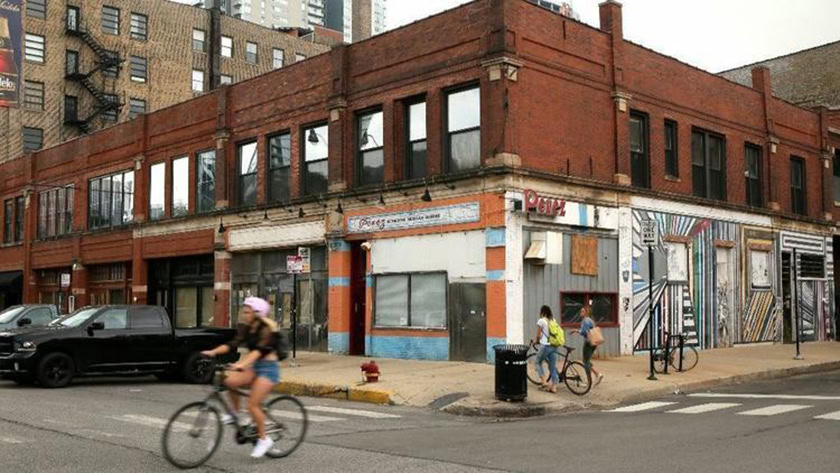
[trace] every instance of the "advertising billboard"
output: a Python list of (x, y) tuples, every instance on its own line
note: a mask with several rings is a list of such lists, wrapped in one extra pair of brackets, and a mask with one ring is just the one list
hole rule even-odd
[(22, 40), (21, 12), (23, 0), (0, 0), (0, 107), (7, 107), (18, 108), (20, 100), (20, 84), (22, 52), (21, 48)]

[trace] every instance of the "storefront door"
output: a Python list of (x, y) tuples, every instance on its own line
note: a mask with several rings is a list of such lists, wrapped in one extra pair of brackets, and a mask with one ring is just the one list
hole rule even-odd
[(350, 355), (365, 355), (365, 329), (366, 299), (367, 277), (366, 278), (367, 266), (367, 253), (361, 249), (360, 245), (353, 245), (352, 250), (352, 263), (351, 292), (352, 302), (350, 326)]
[(486, 294), (485, 283), (454, 283), (449, 285), (449, 295), (450, 359), (454, 361), (486, 362)]

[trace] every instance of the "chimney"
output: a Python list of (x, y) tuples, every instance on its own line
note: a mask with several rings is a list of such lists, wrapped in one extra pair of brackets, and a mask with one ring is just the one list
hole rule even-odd
[(615, 0), (607, 0), (599, 4), (600, 22), (600, 29), (605, 32), (613, 34), (613, 41), (623, 39), (622, 14), (622, 4)]
[(767, 96), (771, 96), (771, 83), (770, 70), (765, 66), (758, 66), (751, 69), (752, 77), (752, 87)]

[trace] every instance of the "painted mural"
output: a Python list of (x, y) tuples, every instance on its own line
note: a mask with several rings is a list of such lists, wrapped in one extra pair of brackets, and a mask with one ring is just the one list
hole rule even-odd
[(770, 287), (760, 291), (752, 291), (745, 305), (742, 287), (742, 226), (738, 224), (694, 217), (641, 210), (633, 210), (633, 303), (634, 345), (636, 349), (644, 349), (651, 345), (648, 330), (650, 309), (648, 266), (648, 248), (641, 243), (641, 221), (648, 219), (657, 221), (660, 229), (661, 241), (653, 250), (654, 344), (662, 344), (664, 331), (687, 334), (687, 342), (702, 348), (728, 346), (748, 340), (762, 340), (776, 336), (775, 298)]

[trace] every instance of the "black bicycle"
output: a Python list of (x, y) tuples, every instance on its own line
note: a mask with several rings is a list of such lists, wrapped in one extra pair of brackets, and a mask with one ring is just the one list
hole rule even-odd
[[(557, 347), (557, 349), (564, 349), (565, 353), (561, 355), (558, 351), (557, 369), (559, 380), (563, 382), (572, 393), (581, 396), (587, 394), (591, 388), (591, 376), (586, 370), (583, 364), (579, 362), (569, 360), (569, 356), (575, 348), (564, 346)], [(527, 376), (530, 382), (537, 385), (542, 385), (545, 381), (539, 375), (537, 368), (537, 356), (541, 346), (532, 341), (527, 359)], [(543, 371), (548, 374), (548, 362), (543, 360)]]
[(654, 360), (654, 368), (657, 373), (664, 373), (666, 364), (666, 357), (665, 348), (667, 345), (668, 351), (667, 358), (670, 365), (675, 371), (687, 371), (696, 366), (699, 360), (699, 353), (695, 347), (684, 343), (686, 335), (683, 333), (672, 336), (669, 332), (665, 332), (665, 343), (662, 347), (655, 349), (653, 354)]
[[(196, 468), (209, 460), (218, 448), (221, 442), (223, 427), (220, 411), (215, 405), (220, 404), (233, 421), (231, 425), (235, 427), (235, 442), (240, 445), (256, 443), (259, 437), (255, 424), (242, 426), (236, 412), (231, 408), (221, 394), (229, 389), (224, 385), (225, 372), (232, 370), (230, 365), (214, 367), (215, 371), (220, 373), (214, 379), (212, 392), (202, 401), (189, 403), (177, 410), (169, 420), (163, 432), (162, 441), (163, 456), (173, 465), (182, 469)], [(281, 458), (289, 455), (297, 449), (304, 440), (308, 427), (308, 416), (304, 405), (294, 396), (280, 395), (272, 398), (263, 404), (263, 410), (266, 416), (266, 435), (274, 441), (272, 448), (267, 451), (266, 455), (271, 458)], [(237, 394), (248, 398), (248, 393), (235, 388)], [(204, 363), (213, 364), (211, 359)]]

